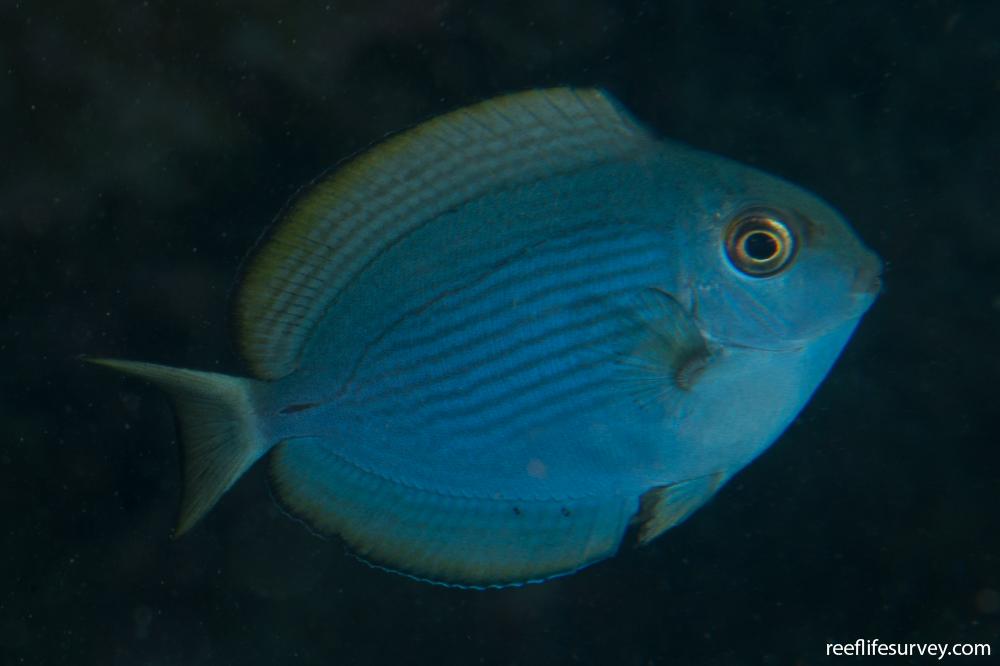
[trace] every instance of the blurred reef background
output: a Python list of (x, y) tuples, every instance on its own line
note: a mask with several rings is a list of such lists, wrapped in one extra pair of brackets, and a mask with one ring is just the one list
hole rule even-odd
[[(395, 0), (268, 2), (0, 0), (0, 571), (0, 664), (146, 665), (365, 664), (812, 664), (825, 662), (825, 643), (877, 637), (884, 642), (989, 642), (1000, 652), (1000, 453), (997, 412), (1000, 365), (1000, 2), (895, 2), (512, 0), (508, 2)], [(178, 455), (169, 404), (156, 389), (79, 363), (80, 353), (111, 355), (228, 372), (241, 371), (228, 335), (228, 302), (236, 268), (288, 198), (312, 178), (382, 137), (444, 111), (512, 90), (562, 84), (605, 86), (657, 132), (788, 177), (835, 203), (886, 261), (885, 291), (816, 397), (786, 434), (691, 520), (649, 546), (544, 586), (476, 593), (428, 586), (370, 569), (281, 515), (267, 493), (261, 468), (251, 471), (194, 532), (175, 542), (168, 538), (179, 497)]]

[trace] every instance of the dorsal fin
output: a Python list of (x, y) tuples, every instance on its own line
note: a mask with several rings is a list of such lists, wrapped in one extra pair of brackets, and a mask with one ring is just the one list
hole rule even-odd
[(650, 136), (602, 90), (557, 88), (523, 92), (496, 98), (440, 116), (399, 135), (366, 152), (314, 186), (294, 204), (248, 263), (235, 305), (240, 350), (259, 378), (277, 379), (291, 372), (313, 329), (340, 293), (369, 263), (414, 230), (443, 213), (490, 192), (629, 157), (651, 146)]

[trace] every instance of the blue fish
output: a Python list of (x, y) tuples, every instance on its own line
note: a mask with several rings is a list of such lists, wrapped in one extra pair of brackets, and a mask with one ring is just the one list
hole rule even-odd
[(686, 518), (777, 438), (811, 397), (879, 291), (881, 264), (836, 211), (807, 191), (757, 170), (653, 136), (602, 90), (558, 88), (506, 95), (432, 119), (360, 155), (296, 199), (248, 261), (236, 297), (237, 344), (253, 375), (247, 378), (123, 360), (91, 359), (159, 385), (173, 396), (183, 441), (184, 492), (176, 534), (187, 532), (258, 459), (267, 455), (274, 494), (288, 511), (320, 533), (340, 536), (363, 561), (426, 581), (476, 588), (516, 585), (559, 577), (613, 555), (626, 539), (645, 544)]

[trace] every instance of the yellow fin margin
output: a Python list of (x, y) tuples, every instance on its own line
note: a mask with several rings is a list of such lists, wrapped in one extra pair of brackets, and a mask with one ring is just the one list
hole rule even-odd
[(493, 191), (628, 157), (651, 146), (650, 136), (602, 90), (557, 88), (522, 92), (492, 99), (430, 120), (367, 151), (312, 188), (290, 206), (288, 212), (247, 264), (235, 309), (239, 349), (258, 378), (277, 379), (293, 371), (310, 334), (340, 293), (371, 261), (420, 226), (453, 208)]

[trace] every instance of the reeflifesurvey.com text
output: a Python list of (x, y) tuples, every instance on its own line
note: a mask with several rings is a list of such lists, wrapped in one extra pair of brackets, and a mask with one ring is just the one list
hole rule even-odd
[(991, 656), (991, 645), (984, 643), (912, 643), (882, 642), (879, 638), (869, 639), (860, 639), (847, 643), (826, 643), (826, 656), (920, 656), (935, 657), (939, 660), (949, 656)]

